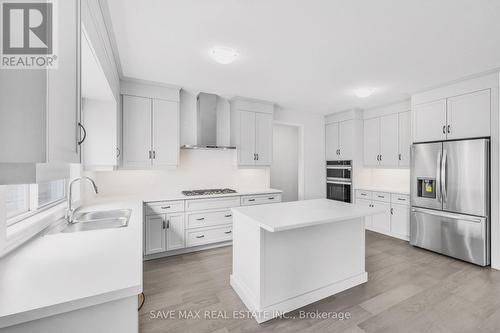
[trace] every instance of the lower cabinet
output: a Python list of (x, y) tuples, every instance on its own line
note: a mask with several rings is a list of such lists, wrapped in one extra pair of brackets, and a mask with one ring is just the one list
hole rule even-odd
[(410, 214), (409, 197), (408, 195), (394, 193), (378, 192), (362, 190), (356, 190), (356, 203), (370, 207), (384, 208), (386, 212), (365, 218), (365, 228), (369, 230), (406, 240), (409, 240), (409, 218)]
[(144, 238), (144, 252), (145, 256), (163, 253), (167, 256), (169, 251), (185, 249), (188, 253), (190, 248), (230, 241), (232, 240), (232, 217), (231, 208), (243, 205), (245, 206), (281, 202), (281, 194), (276, 192), (271, 194), (262, 194), (200, 199), (191, 199), (145, 203)]

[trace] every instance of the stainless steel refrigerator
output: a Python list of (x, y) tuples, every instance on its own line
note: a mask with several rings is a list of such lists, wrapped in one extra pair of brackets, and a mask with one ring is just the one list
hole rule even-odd
[(467, 140), (412, 144), (411, 157), (411, 185), (410, 244), (437, 252), (483, 266), (490, 265), (490, 145), (489, 139), (474, 139)]

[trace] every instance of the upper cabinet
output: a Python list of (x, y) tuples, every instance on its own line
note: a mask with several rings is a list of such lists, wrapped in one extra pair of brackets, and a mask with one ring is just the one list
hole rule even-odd
[(271, 103), (246, 99), (237, 97), (231, 101), (231, 144), (237, 147), (237, 157), (238, 165), (243, 166), (268, 166), (272, 164), (273, 130), (273, 117), (274, 105)]
[(363, 139), (364, 143), (364, 166), (395, 167), (409, 167), (410, 137), (410, 112), (408, 111), (364, 119)]
[[(2, 70), (0, 77), (0, 110), (3, 110), (0, 117), (0, 184), (11, 183), (32, 183), (56, 179), (67, 178), (69, 174), (67, 163), (80, 163), (80, 142), (82, 137), (79, 126), (80, 116), (80, 38), (80, 2), (76, 0), (58, 1), (58, 8), (53, 14), (56, 21), (63, 29), (54, 29), (52, 38), (58, 41), (52, 51), (57, 58), (57, 68), (51, 68)], [(25, 35), (24, 40), (28, 44), (31, 40)], [(34, 53), (29, 56), (39, 56)]]
[(179, 162), (180, 134), (179, 88), (157, 86), (126, 81), (122, 83), (123, 128), (122, 167), (128, 169), (143, 169), (170, 166), (177, 166)]
[(491, 135), (491, 120), (492, 102), (498, 88), (498, 73), (485, 76), (461, 82), (412, 96), (412, 124), (413, 142), (422, 142), (487, 137)]
[(353, 119), (325, 124), (326, 148), (326, 160), (353, 160), (354, 156), (354, 152), (355, 120)]

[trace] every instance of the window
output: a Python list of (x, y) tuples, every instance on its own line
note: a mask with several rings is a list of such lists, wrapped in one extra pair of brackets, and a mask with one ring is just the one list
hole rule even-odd
[(50, 207), (64, 200), (66, 196), (66, 179), (37, 184), (9, 185), (4, 186), (7, 221), (8, 226), (18, 222), (42, 210)]

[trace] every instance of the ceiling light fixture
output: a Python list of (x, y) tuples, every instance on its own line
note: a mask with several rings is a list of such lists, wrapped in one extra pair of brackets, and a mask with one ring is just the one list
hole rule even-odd
[(236, 60), (236, 59), (239, 55), (237, 51), (234, 49), (227, 47), (219, 46), (217, 46), (210, 49), (210, 55), (217, 63), (222, 64), (229, 64)]
[(355, 95), (359, 98), (364, 98), (368, 97), (372, 95), (374, 91), (374, 89), (370, 88), (359, 88), (354, 91)]

